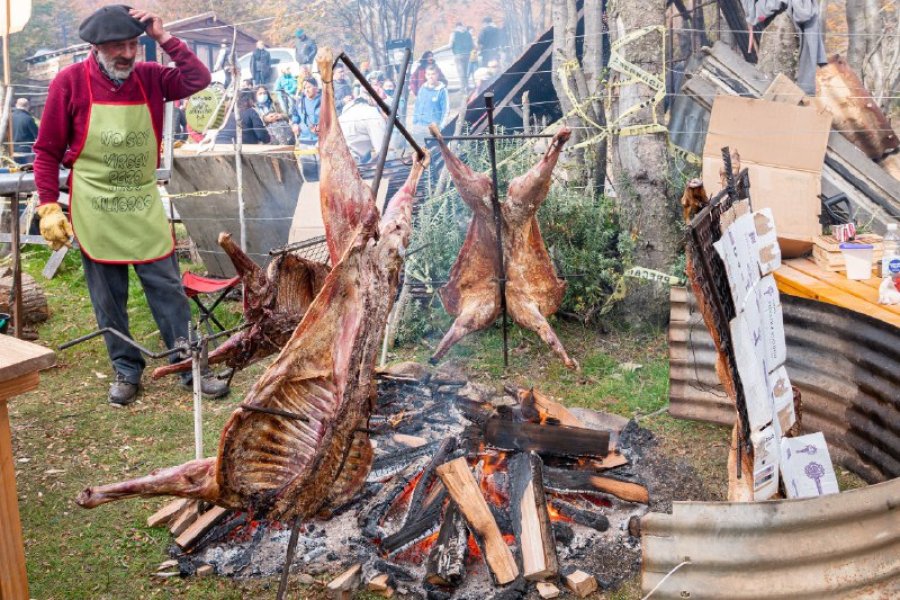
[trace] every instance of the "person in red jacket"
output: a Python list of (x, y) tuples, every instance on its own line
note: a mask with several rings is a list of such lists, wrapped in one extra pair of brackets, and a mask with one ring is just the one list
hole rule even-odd
[[(127, 309), (129, 265), (133, 267), (141, 281), (151, 311), (167, 348), (174, 348), (187, 333), (191, 316), (174, 251), (174, 241), (158, 194), (156, 177), (165, 101), (180, 100), (206, 87), (212, 79), (208, 70), (184, 43), (166, 32), (159, 16), (117, 4), (101, 8), (82, 22), (78, 35), (92, 47), (88, 58), (61, 71), (50, 86), (35, 150), (34, 172), (38, 196), (41, 233), (54, 250), (69, 244), (73, 232), (81, 249), (85, 277), (98, 325), (114, 329), (130, 336)], [(111, 405), (128, 405), (136, 399), (145, 362), (140, 352), (114, 335), (105, 334), (106, 345), (116, 375), (108, 393)], [(158, 43), (176, 65), (172, 68), (149, 62), (136, 62), (139, 35), (145, 34)], [(59, 164), (69, 168), (70, 212), (68, 220), (59, 206)], [(228, 393), (227, 385), (207, 372), (202, 386), (206, 395), (218, 397)], [(190, 377), (181, 382), (190, 387)]]

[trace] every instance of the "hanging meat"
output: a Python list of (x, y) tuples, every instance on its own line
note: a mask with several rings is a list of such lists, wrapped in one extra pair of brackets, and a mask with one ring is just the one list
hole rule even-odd
[(88, 508), (127, 497), (170, 495), (206, 500), (227, 508), (251, 508), (255, 514), (274, 519), (305, 518), (346, 501), (360, 488), (371, 466), (372, 450), (365, 428), (375, 394), (373, 375), (376, 357), (396, 292), (405, 249), (410, 235), (413, 196), (428, 157), (415, 162), (404, 185), (393, 198), (380, 219), (371, 190), (362, 182), (337, 122), (331, 78), (333, 54), (325, 48), (316, 57), (324, 85), (320, 122), (321, 202), (334, 267), (285, 347), (249, 392), (242, 406), (233, 413), (221, 435), (218, 456), (150, 473), (147, 477), (111, 485), (88, 488), (77, 497), (77, 504)]
[[(565, 291), (565, 282), (557, 277), (542, 237), (536, 215), (537, 211), (549, 192), (552, 171), (571, 132), (565, 127), (555, 135), (541, 161), (526, 173), (510, 182), (506, 201), (501, 206), (502, 236), (506, 278), (506, 298), (508, 312), (516, 323), (537, 333), (563, 361), (568, 368), (578, 370), (578, 363), (570, 357), (546, 319), (560, 307)], [(492, 182), (486, 175), (474, 172), (449, 149), (435, 125), (429, 129), (440, 145), (448, 171), (462, 199), (473, 213), (464, 243), (450, 273), (450, 280), (439, 292), (444, 308), (457, 319), (441, 341), (431, 360), (436, 363), (457, 341), (469, 333), (487, 328), (501, 315), (500, 293), (497, 278), (500, 262), (491, 200)]]
[[(329, 270), (325, 264), (313, 261), (288, 253), (275, 257), (264, 271), (236, 245), (229, 234), (223, 231), (219, 236), (219, 243), (228, 256), (241, 279), (243, 290), (243, 312), (247, 327), (234, 334), (208, 355), (209, 365), (223, 363), (234, 369), (242, 369), (281, 350), (290, 338), (312, 301), (321, 289)], [(152, 376), (158, 378), (171, 374), (189, 371), (192, 365), (191, 359), (186, 360), (154, 369)]]

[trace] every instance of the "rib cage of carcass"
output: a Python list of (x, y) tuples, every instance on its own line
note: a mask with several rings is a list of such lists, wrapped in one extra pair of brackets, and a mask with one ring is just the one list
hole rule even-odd
[(363, 183), (337, 122), (331, 78), (332, 51), (323, 48), (317, 58), (324, 85), (320, 122), (321, 204), (331, 262), (335, 265), (284, 348), (248, 393), (243, 405), (278, 410), (300, 416), (303, 420), (237, 408), (222, 432), (217, 456), (155, 471), (143, 478), (83, 490), (76, 502), (87, 508), (127, 497), (169, 495), (205, 500), (227, 508), (251, 509), (258, 515), (276, 519), (305, 518), (348, 500), (362, 485), (370, 469), (373, 453), (366, 431), (375, 393), (373, 374), (376, 355), (396, 293), (405, 248), (410, 237), (413, 194), (428, 157), (415, 163), (404, 185), (392, 199), (384, 215), (380, 217), (371, 190)]
[[(507, 199), (501, 206), (501, 233), (505, 267), (507, 311), (516, 323), (537, 333), (563, 361), (567, 368), (578, 370), (579, 366), (568, 354), (546, 318), (557, 311), (563, 299), (566, 283), (558, 278), (543, 240), (536, 214), (549, 192), (552, 172), (571, 131), (564, 127), (555, 135), (542, 159), (529, 171), (511, 181), (508, 187)], [(441, 341), (432, 357), (432, 362), (436, 362), (465, 335), (487, 328), (500, 316), (502, 308), (497, 276), (500, 262), (491, 198), (494, 184), (485, 174), (475, 172), (461, 161), (448, 147), (436, 126), (432, 125), (431, 132), (438, 141), (449, 173), (463, 201), (473, 212), (465, 240), (450, 273), (450, 281), (438, 291), (444, 307), (456, 320)]]

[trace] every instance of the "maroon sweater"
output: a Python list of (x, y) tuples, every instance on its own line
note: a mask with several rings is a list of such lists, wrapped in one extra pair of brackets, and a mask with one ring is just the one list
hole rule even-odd
[[(41, 119), (38, 137), (34, 145), (35, 158), (34, 163), (35, 180), (41, 204), (57, 202), (59, 195), (59, 164), (69, 168), (82, 148), (90, 113), (90, 94), (85, 76), (83, 62), (64, 68), (51, 83)], [(139, 78), (145, 91), (158, 144), (162, 141), (162, 127), (165, 102), (185, 98), (208, 86), (211, 80), (209, 71), (181, 40), (173, 37), (161, 47), (177, 65), (173, 68), (150, 62), (139, 62), (125, 82), (117, 88), (101, 70), (92, 52), (86, 60), (95, 101), (104, 102), (143, 101), (143, 95), (136, 79)]]

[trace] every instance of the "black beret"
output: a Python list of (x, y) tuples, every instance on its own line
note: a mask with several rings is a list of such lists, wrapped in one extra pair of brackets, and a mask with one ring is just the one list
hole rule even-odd
[(109, 42), (128, 40), (142, 35), (145, 31), (148, 24), (136, 19), (129, 14), (131, 7), (123, 5), (109, 5), (99, 9), (84, 20), (79, 27), (79, 36), (86, 42), (97, 45)]

